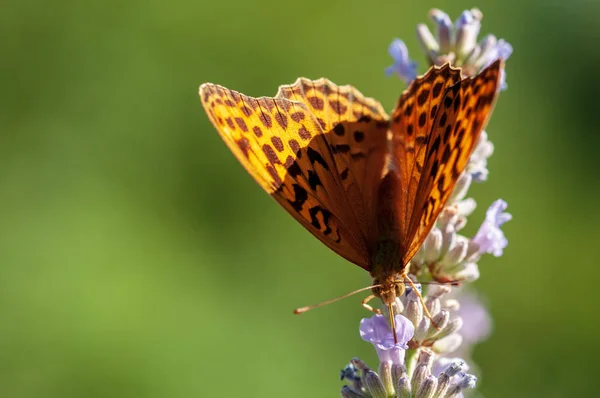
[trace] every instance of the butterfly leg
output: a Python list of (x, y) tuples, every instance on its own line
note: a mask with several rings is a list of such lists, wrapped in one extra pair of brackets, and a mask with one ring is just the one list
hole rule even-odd
[(423, 309), (425, 316), (430, 319), (432, 325), (438, 330), (440, 330), (440, 328), (433, 319), (433, 318), (426, 305), (422, 296), (413, 281), (406, 274), (403, 274), (404, 280), (406, 280), (413, 290), (417, 296), (423, 308)]
[(376, 295), (371, 295), (362, 300), (361, 305), (366, 309), (377, 314), (381, 314), (381, 310), (374, 308), (367, 303), (376, 297), (374, 296)]

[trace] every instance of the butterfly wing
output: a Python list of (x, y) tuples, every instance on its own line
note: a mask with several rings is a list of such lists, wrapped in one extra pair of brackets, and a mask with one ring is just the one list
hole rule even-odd
[(409, 240), (409, 226), (416, 198), (416, 192), (421, 180), (426, 148), (435, 117), (440, 106), (446, 90), (461, 80), (460, 70), (452, 68), (447, 64), (440, 68), (434, 66), (423, 76), (416, 79), (401, 96), (392, 115), (391, 129), (392, 133), (392, 153), (393, 167), (399, 180), (398, 184), (402, 189), (397, 190), (398, 193), (393, 205), (396, 209), (396, 231), (399, 235), (398, 241), (401, 242), (401, 253), (407, 253)]
[(501, 63), (500, 59), (474, 77), (461, 79), (459, 70), (448, 67), (434, 68), (415, 82), (401, 100), (393, 116), (392, 122), (394, 157), (404, 189), (399, 199), (400, 240), (402, 248), (402, 264), (406, 264), (414, 255), (433, 226), (437, 217), (451, 194), (455, 184), (467, 164), (479, 136), (490, 116), (498, 92)]
[(324, 137), (331, 152), (343, 191), (343, 196), (350, 206), (351, 215), (356, 221), (356, 226), (360, 228), (360, 233), (366, 240), (367, 246), (371, 247), (373, 242), (377, 238), (373, 228), (375, 216), (374, 209), (377, 190), (386, 161), (387, 151), (387, 134), (389, 127), (388, 117), (380, 103), (371, 98), (365, 97), (351, 85), (338, 86), (326, 79), (312, 81), (300, 77), (293, 86), (280, 86), (278, 96), (302, 103), (309, 109), (325, 133)]
[[(368, 183), (371, 171), (358, 174), (358, 161), (353, 161), (353, 154), (364, 164), (374, 165), (383, 168), (383, 161), (373, 160), (377, 157), (385, 158), (387, 117), (378, 103), (366, 98), (349, 86), (337, 86), (323, 79), (315, 82), (300, 78), (295, 84), (281, 87), (276, 97), (253, 98), (214, 84), (203, 84), (200, 89), (200, 99), (211, 121), (234, 154), (256, 181), (308, 230), (330, 248), (346, 259), (366, 269), (370, 267), (370, 255), (362, 223), (367, 222), (360, 216), (368, 213), (365, 201), (369, 196), (361, 192), (362, 184)], [(336, 134), (336, 129), (347, 129), (350, 136)], [(364, 135), (356, 134), (359, 128)], [(378, 128), (372, 128), (378, 123), (382, 125)]]

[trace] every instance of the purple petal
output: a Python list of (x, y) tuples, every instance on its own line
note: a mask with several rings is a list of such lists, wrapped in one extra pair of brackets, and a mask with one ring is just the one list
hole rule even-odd
[(472, 241), (478, 245), (480, 254), (487, 253), (491, 253), (497, 257), (501, 256), (505, 247), (507, 246), (508, 242), (504, 234), (500, 228), (500, 226), (511, 219), (513, 217), (508, 213), (502, 213), (507, 207), (507, 203), (500, 199), (491, 204), (486, 213), (486, 217)]
[(408, 54), (408, 50), (404, 42), (400, 39), (396, 39), (389, 45), (388, 51), (394, 60), (394, 64), (385, 69), (388, 76), (394, 73), (398, 74), (400, 78), (408, 84), (416, 78), (417, 74), (417, 66), (416, 62), (410, 60)]
[(452, 26), (452, 22), (448, 14), (438, 9), (432, 9), (430, 12), (430, 16), (433, 21), (437, 26), (438, 24), (438, 28), (450, 29)]
[(388, 49), (389, 54), (393, 57), (395, 61), (401, 62), (405, 62), (409, 61), (407, 45), (403, 41), (399, 39), (395, 39), (390, 45)]
[(394, 338), (391, 329), (385, 317), (381, 315), (375, 315), (370, 318), (362, 318), (360, 325), (360, 334), (362, 339), (374, 345), (379, 355), (380, 361), (388, 361), (394, 363), (401, 363), (404, 358), (404, 350), (408, 348), (407, 342), (414, 336), (414, 326), (408, 319), (401, 315), (395, 315), (397, 344), (394, 343)]
[(471, 293), (463, 291), (461, 292), (459, 297), (460, 305), (457, 315), (461, 317), (464, 322), (464, 326), (461, 328), (460, 333), (463, 337), (465, 343), (471, 345), (486, 339), (489, 335), (491, 330), (491, 319), (485, 307), (477, 297)]
[(503, 39), (499, 39), (497, 44), (496, 46), (498, 54), (498, 58), (505, 60), (509, 58), (513, 51), (513, 49), (511, 45)]
[(464, 10), (454, 24), (457, 30), (466, 25), (473, 24), (476, 20), (476, 19), (473, 13), (469, 10)]

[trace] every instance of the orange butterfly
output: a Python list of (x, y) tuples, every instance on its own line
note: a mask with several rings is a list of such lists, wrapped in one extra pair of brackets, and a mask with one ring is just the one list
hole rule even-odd
[[(415, 287), (408, 277), (409, 263), (430, 231), (467, 164), (476, 142), (490, 115), (498, 92), (502, 61), (498, 60), (472, 78), (462, 78), (460, 69), (433, 66), (424, 76), (417, 78), (401, 96), (390, 120), (379, 102), (364, 96), (352, 86), (338, 86), (326, 79), (310, 80), (300, 77), (293, 85), (281, 86), (275, 97), (253, 98), (211, 83), (200, 86), (201, 101), (210, 119), (230, 149), (255, 180), (310, 232), (339, 255), (368, 271), (373, 277), (373, 292), (388, 308), (392, 327), (395, 331), (392, 302), (405, 290), (404, 280)], [(367, 302), (371, 296), (362, 302), (368, 308)]]

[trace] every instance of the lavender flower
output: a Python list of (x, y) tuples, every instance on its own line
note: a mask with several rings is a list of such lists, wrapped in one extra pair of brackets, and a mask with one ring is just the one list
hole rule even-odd
[(394, 344), (394, 338), (389, 324), (384, 316), (380, 315), (375, 315), (370, 318), (362, 318), (360, 325), (360, 334), (362, 339), (373, 344), (376, 349), (381, 362), (387, 361), (393, 363), (402, 363), (404, 359), (404, 351), (408, 348), (407, 344), (414, 334), (414, 326), (407, 318), (401, 315), (395, 315), (396, 333), (398, 343)]
[[(464, 75), (473, 76), (499, 58), (505, 60), (509, 58), (512, 52), (512, 46), (504, 40), (490, 34), (486, 36), (478, 42), (477, 40), (480, 32), (483, 15), (478, 9), (465, 10), (453, 24), (449, 16), (439, 9), (432, 9), (429, 15), (435, 26), (435, 36), (426, 24), (417, 24), (417, 36), (430, 65), (442, 65), (449, 62), (456, 67), (461, 67)], [(408, 84), (416, 77), (416, 73), (405, 73), (416, 69), (416, 64), (408, 58), (408, 52), (403, 42), (396, 38), (390, 47), (390, 54), (394, 59), (394, 65), (387, 69), (388, 73), (396, 72)], [(501, 90), (505, 90), (507, 86), (505, 80), (505, 73), (502, 69), (501, 80)], [(396, 47), (393, 53), (391, 47)]]
[(433, 364), (433, 374), (440, 374), (439, 378), (443, 387), (443, 392), (448, 396), (459, 398), (463, 398), (462, 390), (469, 388), (474, 388), (477, 378), (470, 374), (466, 373), (470, 368), (462, 358), (453, 358), (441, 357)]
[(507, 246), (508, 242), (500, 228), (501, 225), (513, 218), (509, 213), (504, 213), (507, 207), (507, 203), (500, 199), (492, 203), (486, 213), (486, 217), (479, 230), (473, 239), (472, 242), (479, 246), (479, 253), (491, 253), (497, 257), (501, 256), (505, 247)]
[(457, 334), (462, 327), (463, 321), (458, 315), (456, 306), (453, 300), (447, 301), (446, 297), (452, 290), (450, 286), (439, 285), (430, 288), (423, 298), (426, 306), (433, 319), (429, 319), (425, 314), (426, 312), (416, 294), (411, 288), (407, 288), (407, 293), (397, 300), (395, 310), (404, 314), (415, 327), (415, 333), (408, 343), (409, 349), (428, 348), (438, 354), (446, 354), (455, 350), (463, 339)]
[[(341, 391), (342, 397), (372, 397), (376, 398), (399, 397), (428, 398), (461, 397), (464, 390), (474, 388), (476, 383), (476, 376), (467, 373), (469, 368), (463, 359), (445, 357), (446, 354), (456, 351), (463, 341), (462, 334), (463, 319), (458, 315), (460, 307), (456, 300), (447, 296), (453, 290), (448, 286), (435, 286), (425, 295), (424, 300), (437, 326), (433, 326), (428, 318), (423, 315), (424, 311), (414, 291), (409, 286), (406, 293), (394, 304), (395, 310), (404, 314), (395, 316), (396, 321), (398, 344), (394, 344), (392, 331), (383, 315), (376, 315), (362, 320), (360, 326), (360, 334), (363, 339), (376, 347), (380, 361), (378, 373), (374, 371), (359, 359), (355, 358), (341, 371), (341, 379), (351, 383), (344, 386)], [(422, 289), (418, 283), (417, 288)]]
[(479, 278), (480, 274), (477, 264), (483, 254), (491, 253), (497, 257), (501, 255), (508, 242), (499, 226), (513, 218), (509, 213), (503, 213), (507, 205), (503, 200), (497, 200), (489, 207), (485, 219), (476, 235), (470, 239), (458, 233), (466, 225), (467, 217), (474, 208), (475, 204), (474, 200), (463, 200), (446, 207), (441, 213), (435, 226), (425, 240), (419, 251), (412, 261), (413, 270), (428, 270), (437, 281), (473, 281)]
[[(341, 379), (350, 382), (341, 389), (341, 396), (347, 398), (389, 398), (462, 398), (464, 390), (475, 388), (477, 377), (468, 373), (469, 367), (463, 359), (449, 356), (462, 355), (468, 359), (470, 347), (488, 336), (491, 326), (489, 315), (473, 294), (454, 289), (454, 285), (476, 280), (480, 276), (478, 261), (486, 254), (501, 255), (508, 242), (500, 227), (512, 218), (506, 211), (507, 205), (502, 199), (492, 203), (477, 233), (470, 238), (460, 233), (478, 204), (467, 195), (472, 182), (485, 182), (488, 178), (487, 160), (493, 153), (495, 148), (483, 130), (464, 172), (458, 179), (450, 197), (420, 249), (410, 262), (411, 277), (418, 292), (407, 286), (405, 292), (394, 304), (397, 345), (385, 315), (377, 315), (361, 320), (360, 337), (375, 346), (380, 362), (377, 372), (371, 369), (362, 361), (356, 358), (342, 370)], [(490, 34), (477, 42), (481, 27), (482, 14), (478, 9), (465, 10), (454, 23), (447, 14), (434, 8), (429, 14), (435, 25), (435, 36), (424, 23), (417, 26), (417, 35), (430, 64), (441, 65), (448, 62), (462, 70), (463, 75), (472, 76), (499, 58), (506, 59), (512, 54), (512, 46)], [(388, 49), (395, 63), (386, 69), (387, 74), (395, 74), (408, 83), (416, 78), (416, 65), (408, 56), (408, 49), (402, 40), (396, 38)], [(441, 285), (418, 283), (417, 280), (441, 283)], [(502, 76), (502, 90), (506, 87)], [(382, 312), (388, 311), (384, 305)]]
[(365, 397), (382, 398), (394, 397), (403, 398), (453, 398), (462, 397), (462, 391), (474, 388), (477, 378), (473, 375), (466, 373), (468, 368), (463, 360), (455, 359), (450, 361), (434, 360), (434, 354), (430, 351), (423, 348), (415, 359), (413, 369), (409, 370), (403, 365), (393, 365), (389, 367), (383, 366), (378, 373), (369, 368), (364, 362), (356, 358), (346, 367), (354, 370), (350, 380), (353, 384), (344, 386), (341, 390), (341, 397), (346, 398), (361, 398)]
[(394, 60), (394, 64), (386, 69), (386, 73), (388, 76), (394, 73), (398, 74), (401, 79), (407, 82), (409, 82), (415, 79), (417, 75), (417, 66), (416, 62), (410, 60), (408, 56), (408, 50), (404, 42), (400, 39), (396, 39), (389, 45), (388, 51)]

